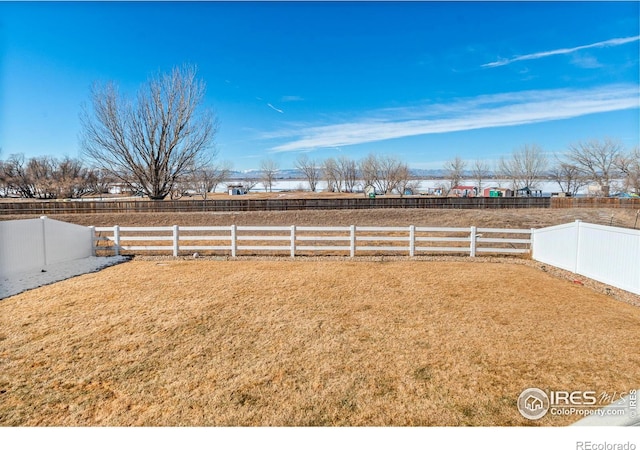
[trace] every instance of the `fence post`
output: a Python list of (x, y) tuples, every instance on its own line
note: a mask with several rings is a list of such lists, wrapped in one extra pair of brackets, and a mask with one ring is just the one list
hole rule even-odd
[(235, 224), (231, 225), (231, 256), (235, 258), (237, 254), (237, 227)]
[(96, 237), (95, 226), (89, 226), (91, 243), (91, 252), (92, 256), (96, 256)]
[(174, 224), (173, 229), (173, 256), (177, 258), (179, 251), (179, 226)]
[(534, 238), (536, 229), (535, 228), (531, 228), (530, 231), (530, 245), (529, 252), (531, 256), (532, 259), (536, 259), (534, 257), (533, 251), (534, 247)]
[(46, 221), (47, 217), (45, 216), (41, 216), (40, 219), (41, 219), (42, 227), (43, 248), (43, 265), (47, 265), (47, 260), (46, 243), (47, 239), (46, 238)]
[(470, 257), (475, 257), (476, 255), (476, 239), (477, 229), (475, 226), (471, 226), (470, 235)]
[(120, 254), (120, 226), (116, 225), (112, 228), (114, 228), (113, 232), (114, 238), (114, 256), (119, 256)]
[(290, 249), (290, 254), (291, 258), (295, 258), (296, 238), (296, 226), (292, 224), (291, 228)]
[(581, 244), (580, 240), (581, 220), (577, 219), (575, 222), (576, 245), (575, 259), (574, 264), (574, 268), (573, 272), (577, 274), (579, 270), (580, 252), (580, 248)]
[(356, 248), (356, 226), (351, 224), (350, 229), (350, 257), (354, 257), (355, 256)]
[(409, 253), (410, 257), (416, 256), (415, 255), (415, 225), (410, 225), (409, 230)]

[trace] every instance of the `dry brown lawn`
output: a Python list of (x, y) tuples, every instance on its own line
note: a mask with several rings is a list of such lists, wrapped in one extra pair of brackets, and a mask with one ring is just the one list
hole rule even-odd
[(368, 426), (567, 425), (578, 418), (548, 415), (536, 423), (522, 418), (516, 408), (517, 396), (526, 388), (620, 392), (635, 388), (640, 377), (640, 356), (636, 350), (640, 337), (640, 309), (527, 266), (503, 263), (401, 261), (383, 262), (343, 261), (134, 261), (75, 278), (0, 301), (0, 425), (113, 426), (257, 426), (278, 425)]
[[(383, 209), (361, 210), (323, 210), (232, 212), (177, 213), (81, 214), (69, 214), (49, 215), (50, 218), (88, 226), (169, 226), (173, 225), (186, 226), (271, 225), (328, 226), (406, 226), (410, 225), (425, 226), (469, 227), (473, 225), (479, 227), (518, 228), (538, 228), (571, 222), (579, 219), (591, 223), (633, 228), (640, 228), (640, 218), (636, 219), (638, 211), (628, 208), (584, 208), (546, 209), (528, 208), (526, 209)], [(12, 220), (39, 217), (39, 215), (0, 215), (0, 220)]]

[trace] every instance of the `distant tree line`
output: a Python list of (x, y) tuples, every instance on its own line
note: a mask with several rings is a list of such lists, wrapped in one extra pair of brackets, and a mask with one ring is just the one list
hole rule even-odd
[[(43, 156), (27, 159), (22, 155), (11, 153), (5, 161), (0, 160), (0, 195), (42, 199), (72, 198), (105, 193), (116, 184), (132, 193), (145, 195), (154, 200), (197, 194), (204, 198), (230, 177), (231, 163), (214, 161), (217, 154), (213, 141), (217, 133), (217, 120), (212, 111), (202, 108), (206, 85), (197, 76), (196, 67), (184, 66), (152, 77), (142, 85), (134, 99), (120, 95), (115, 84), (95, 85), (91, 92), (91, 106), (81, 111), (81, 144), (84, 160)], [(537, 145), (526, 145), (513, 151), (510, 156), (501, 158), (492, 169), (486, 161), (477, 160), (470, 163), (456, 156), (444, 164), (447, 181), (442, 187), (446, 194), (463, 180), (471, 176), (480, 190), (489, 177), (510, 180), (513, 190), (528, 187), (533, 190), (542, 179), (554, 180), (562, 191), (574, 195), (585, 185), (596, 183), (602, 196), (619, 190), (640, 193), (640, 152), (638, 148), (628, 151), (617, 141), (607, 138), (602, 141), (593, 140), (571, 144), (565, 153), (551, 156)], [(406, 162), (391, 156), (371, 154), (359, 161), (344, 155), (317, 161), (302, 153), (294, 165), (303, 175), (311, 191), (316, 191), (321, 180), (331, 192), (353, 192), (369, 186), (378, 193), (403, 195), (418, 189), (418, 182), (412, 175)], [(261, 183), (266, 191), (272, 191), (279, 169), (274, 160), (266, 159), (261, 162), (260, 178), (245, 178), (242, 183), (247, 191)]]
[(620, 142), (610, 138), (606, 138), (602, 140), (594, 139), (571, 144), (564, 153), (549, 155), (538, 145), (525, 145), (513, 151), (510, 156), (501, 158), (492, 169), (487, 162), (477, 160), (472, 163), (469, 171), (467, 171), (468, 162), (457, 156), (446, 162), (444, 168), (448, 182), (442, 187), (448, 192), (469, 176), (474, 180), (480, 190), (482, 185), (491, 175), (496, 179), (509, 180), (514, 191), (524, 188), (536, 189), (542, 180), (556, 181), (560, 191), (574, 196), (587, 185), (594, 185), (598, 188), (592, 195), (607, 196), (618, 191), (640, 194), (640, 149), (636, 147), (628, 152)]
[(335, 192), (353, 192), (370, 186), (377, 192), (383, 194), (399, 193), (402, 197), (407, 191), (415, 191), (418, 187), (419, 182), (411, 174), (407, 163), (395, 157), (371, 154), (360, 160), (355, 160), (343, 155), (338, 158), (331, 157), (321, 161), (311, 160), (305, 153), (296, 160), (295, 166), (305, 177), (310, 190), (315, 192), (320, 181), (325, 181), (328, 191)]

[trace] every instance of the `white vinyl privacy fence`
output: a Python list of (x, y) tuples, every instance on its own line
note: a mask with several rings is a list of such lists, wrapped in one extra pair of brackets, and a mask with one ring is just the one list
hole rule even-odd
[(636, 230), (607, 226), (598, 225), (577, 221), (572, 223), (534, 230), (532, 250), (533, 259), (558, 267), (640, 295), (640, 230)]
[(10, 276), (14, 274), (42, 268), (47, 265), (84, 258), (92, 256), (93, 248), (93, 228), (71, 224), (42, 217), (38, 219), (0, 221), (0, 276)]
[(326, 227), (304, 226), (230, 226), (107, 227), (95, 227), (97, 250), (108, 251), (113, 254), (151, 252), (176, 256), (195, 252), (220, 253), (234, 257), (238, 256), (280, 252), (291, 256), (302, 255), (342, 255), (393, 254), (413, 256), (430, 253), (460, 253), (475, 257), (479, 254), (517, 254), (530, 252), (530, 229), (427, 227), (416, 226), (394, 227), (342, 226)]

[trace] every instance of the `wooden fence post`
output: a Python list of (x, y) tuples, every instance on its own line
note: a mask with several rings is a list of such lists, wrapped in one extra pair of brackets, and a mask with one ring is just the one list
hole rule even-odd
[(291, 258), (294, 258), (295, 256), (296, 242), (295, 244), (296, 238), (296, 226), (292, 224), (291, 228), (290, 249), (290, 254)]
[(120, 254), (120, 228), (118, 225), (114, 225), (113, 229), (114, 243), (114, 256), (119, 256)]
[(414, 258), (415, 254), (415, 225), (410, 225), (409, 230), (409, 256)]
[(174, 224), (173, 229), (173, 256), (177, 258), (179, 251), (179, 226)]
[(231, 225), (231, 256), (235, 258), (237, 254), (237, 227), (235, 224)]
[(470, 232), (470, 257), (475, 257), (476, 255), (476, 242), (477, 236), (476, 238), (477, 228), (474, 226), (472, 226)]
[(356, 226), (351, 224), (350, 229), (350, 257), (354, 257), (355, 256), (356, 248)]

